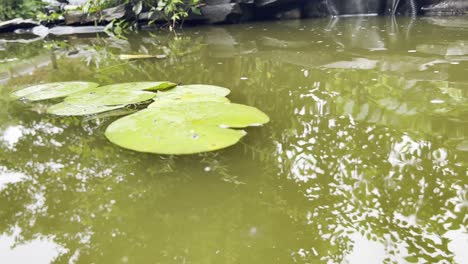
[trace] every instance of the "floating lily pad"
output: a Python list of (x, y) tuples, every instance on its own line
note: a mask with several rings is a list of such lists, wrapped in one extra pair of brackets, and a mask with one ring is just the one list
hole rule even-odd
[(165, 97), (173, 98), (179, 96), (192, 94), (203, 95), (210, 95), (219, 96), (223, 97), (228, 95), (231, 91), (228, 89), (223, 87), (210, 85), (195, 84), (193, 85), (186, 85), (178, 86), (170, 90), (165, 91), (158, 93), (157, 97), (161, 99)]
[(223, 96), (212, 95), (208, 94), (194, 94), (191, 93), (187, 94), (173, 94), (169, 96), (165, 96), (161, 98), (156, 97), (153, 99), (155, 102), (149, 105), (148, 108), (162, 107), (178, 103), (202, 102), (215, 102), (230, 103), (229, 99)]
[(170, 88), (175, 86), (176, 84), (168, 82), (136, 82), (134, 83), (122, 83), (104, 86), (85, 90), (65, 98), (65, 102), (70, 104), (81, 105), (104, 106), (121, 105), (138, 103), (143, 101), (150, 100), (157, 95), (151, 91)]
[(125, 105), (106, 106), (102, 105), (80, 105), (70, 104), (65, 102), (61, 102), (63, 103), (56, 104), (48, 108), (47, 113), (62, 116), (75, 116), (90, 115), (109, 111), (125, 107)]
[(102, 87), (111, 90), (121, 90), (119, 89), (126, 90), (133, 90), (150, 91), (154, 91), (163, 90), (175, 87), (177, 84), (172, 82), (164, 81), (162, 82), (139, 82), (121, 83), (117, 84), (109, 85)]
[(226, 88), (217, 86), (196, 84), (197, 85), (188, 85), (178, 86), (170, 90), (159, 92), (155, 98), (152, 100), (156, 101), (148, 106), (151, 108), (156, 107), (160, 107), (176, 103), (202, 102), (203, 101), (221, 102), (228, 103), (229, 101), (225, 96), (229, 94), (230, 90)]
[(99, 84), (91, 82), (58, 82), (56, 83), (50, 83), (37, 85), (33, 86), (14, 92), (12, 96), (19, 98), (24, 98), (31, 101), (45, 100), (48, 99), (64, 97), (85, 90), (94, 88), (99, 86)]
[(218, 102), (193, 102), (189, 103), (146, 109), (113, 122), (106, 130), (105, 135), (111, 142), (124, 148), (142, 152), (165, 154), (189, 154), (217, 150), (233, 145), (247, 133), (242, 130), (228, 129), (260, 125), (269, 122), (269, 117), (256, 108), (243, 105)]
[(156, 96), (156, 94), (151, 92), (139, 91), (128, 90), (128, 91), (117, 90), (113, 91), (96, 89), (91, 91), (87, 90), (89, 92), (76, 94), (66, 98), (64, 101), (70, 104), (78, 105), (99, 106), (110, 106), (119, 105), (134, 104), (149, 100)]

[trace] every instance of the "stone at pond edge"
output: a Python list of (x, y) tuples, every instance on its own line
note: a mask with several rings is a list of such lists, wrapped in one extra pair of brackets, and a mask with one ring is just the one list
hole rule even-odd
[(12, 97), (23, 98), (30, 101), (35, 101), (44, 100), (63, 97), (80, 92), (84, 90), (97, 87), (99, 84), (91, 82), (81, 82), (62, 82), (41, 84), (33, 86), (28, 87), (12, 93)]
[(244, 105), (215, 102), (193, 102), (195, 103), (178, 104), (171, 106), (146, 109), (113, 122), (106, 130), (105, 136), (113, 143), (124, 148), (142, 152), (162, 154), (191, 154), (222, 149), (231, 146), (240, 140), (247, 133), (242, 130), (229, 129), (265, 124), (270, 119), (258, 109)]
[(242, 10), (239, 4), (235, 3), (227, 3), (229, 4), (209, 5), (205, 5), (200, 8), (202, 15), (206, 18), (209, 23), (213, 24), (226, 23), (230, 23), (239, 21), (242, 15)]
[(103, 22), (108, 23), (114, 20), (123, 19), (131, 20), (135, 18), (133, 12), (128, 4), (122, 4), (117, 6), (109, 8), (103, 9), (102, 11), (93, 13), (91, 14), (87, 14), (80, 10), (75, 10), (64, 13), (65, 21), (65, 25), (70, 25), (89, 24), (98, 23), (102, 24)]
[(33, 27), (41, 25), (40, 24), (40, 23), (36, 21), (34, 21), (30, 19), (25, 19), (18, 18), (10, 20), (1, 22), (0, 23), (0, 32), (12, 32), (17, 29), (33, 28)]
[(49, 29), (48, 33), (55, 35), (61, 36), (62, 35), (83, 34), (101, 33), (105, 31), (105, 26), (81, 26), (77, 27), (69, 26), (58, 26), (50, 29)]

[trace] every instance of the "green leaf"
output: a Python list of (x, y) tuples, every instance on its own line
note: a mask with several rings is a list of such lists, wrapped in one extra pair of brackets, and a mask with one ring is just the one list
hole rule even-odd
[(108, 106), (131, 104), (138, 103), (149, 100), (156, 96), (156, 93), (148, 92), (156, 90), (167, 89), (176, 85), (176, 84), (168, 82), (136, 82), (134, 83), (123, 83), (94, 88), (85, 90), (65, 98), (65, 102), (76, 105)]
[(87, 91), (89, 92), (76, 94), (69, 97), (65, 98), (65, 102), (69, 104), (79, 105), (86, 106), (110, 106), (119, 105), (134, 104), (146, 101), (151, 99), (157, 95), (151, 92), (127, 90), (128, 91), (120, 90), (116, 90), (112, 91), (105, 89), (97, 89)]
[(155, 108), (150, 108), (122, 118), (112, 123), (106, 130), (105, 135), (111, 142), (124, 148), (142, 152), (165, 154), (190, 154), (221, 149), (237, 143), (247, 132), (240, 130), (228, 129), (260, 125), (268, 122), (269, 118), (262, 112), (255, 108), (243, 105), (218, 102), (194, 102)]
[(70, 104), (65, 102), (61, 102), (63, 103), (56, 104), (48, 108), (47, 113), (62, 116), (75, 116), (90, 115), (109, 111), (125, 107), (125, 105), (108, 106), (98, 105), (94, 106), (90, 105), (80, 105)]
[(17, 98), (23, 98), (30, 101), (36, 101), (64, 97), (84, 90), (94, 88), (99, 86), (99, 84), (91, 82), (59, 82), (55, 83), (50, 83), (37, 85), (33, 86), (14, 92), (12, 95)]
[(216, 102), (227, 103), (231, 102), (225, 97), (213, 95), (197, 94), (188, 94), (176, 95), (174, 94), (173, 96), (169, 96), (162, 98), (157, 98), (157, 97), (152, 100), (156, 101), (154, 102), (148, 106), (148, 108), (152, 108), (168, 106), (174, 104), (181, 103), (204, 102)]
[(193, 84), (195, 85), (187, 85), (177, 86), (176, 88), (166, 91), (158, 93), (157, 98), (169, 97), (173, 97), (179, 95), (195, 94), (202, 95), (207, 95), (205, 94), (220, 96), (227, 96), (230, 92), (231, 91), (227, 88), (222, 87), (218, 86), (198, 84)]
[(202, 102), (205, 101), (230, 103), (229, 101), (225, 96), (229, 94), (230, 90), (226, 88), (217, 86), (207, 85), (202, 85), (198, 84), (196, 85), (191, 85), (177, 86), (176, 88), (158, 93), (156, 97), (152, 100), (156, 101), (148, 106), (151, 108), (165, 106), (177, 103)]

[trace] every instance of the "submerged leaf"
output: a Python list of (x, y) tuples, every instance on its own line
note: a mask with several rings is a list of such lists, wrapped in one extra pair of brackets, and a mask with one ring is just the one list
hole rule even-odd
[(89, 105), (82, 105), (70, 104), (65, 102), (61, 102), (63, 103), (56, 104), (48, 108), (47, 113), (62, 116), (75, 116), (90, 115), (109, 111), (125, 107), (125, 105), (107, 106), (99, 105), (95, 106)]
[(144, 152), (164, 154), (190, 154), (221, 149), (233, 145), (245, 135), (245, 131), (230, 129), (264, 124), (270, 120), (263, 112), (255, 108), (243, 105), (218, 102), (193, 102), (184, 104), (147, 109), (120, 119), (112, 123), (106, 130), (105, 135), (111, 142), (124, 148)]
[(99, 86), (99, 84), (91, 82), (58, 82), (56, 83), (50, 83), (37, 85), (33, 86), (17, 91), (12, 94), (13, 96), (19, 98), (23, 98), (32, 101), (36, 101), (57, 98), (63, 97), (80, 92), (84, 90), (95, 88)]

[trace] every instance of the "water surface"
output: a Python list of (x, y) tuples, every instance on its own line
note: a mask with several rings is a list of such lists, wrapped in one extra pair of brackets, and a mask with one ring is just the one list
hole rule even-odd
[[(33, 41), (0, 41), (0, 258), (2, 263), (418, 263), (468, 263), (468, 54), (468, 19), (462, 18), (397, 19), (365, 17), (261, 23), (227, 26), (187, 28), (176, 35), (151, 31), (128, 34), (124, 40), (106, 34), (54, 37)], [(249, 128), (247, 136), (238, 144), (222, 151), (188, 156), (171, 156), (142, 154), (122, 149), (109, 143), (103, 135), (106, 126), (116, 118), (115, 113), (88, 117), (58, 118), (44, 113), (49, 102), (30, 104), (8, 100), (8, 94), (13, 90), (39, 82), (82, 80), (108, 84), (120, 82), (168, 80), (186, 84), (200, 83), (224, 86), (232, 90), (231, 101), (257, 107), (270, 115), (271, 123), (259, 128)], [(168, 54), (165, 60), (120, 61), (118, 54)]]

